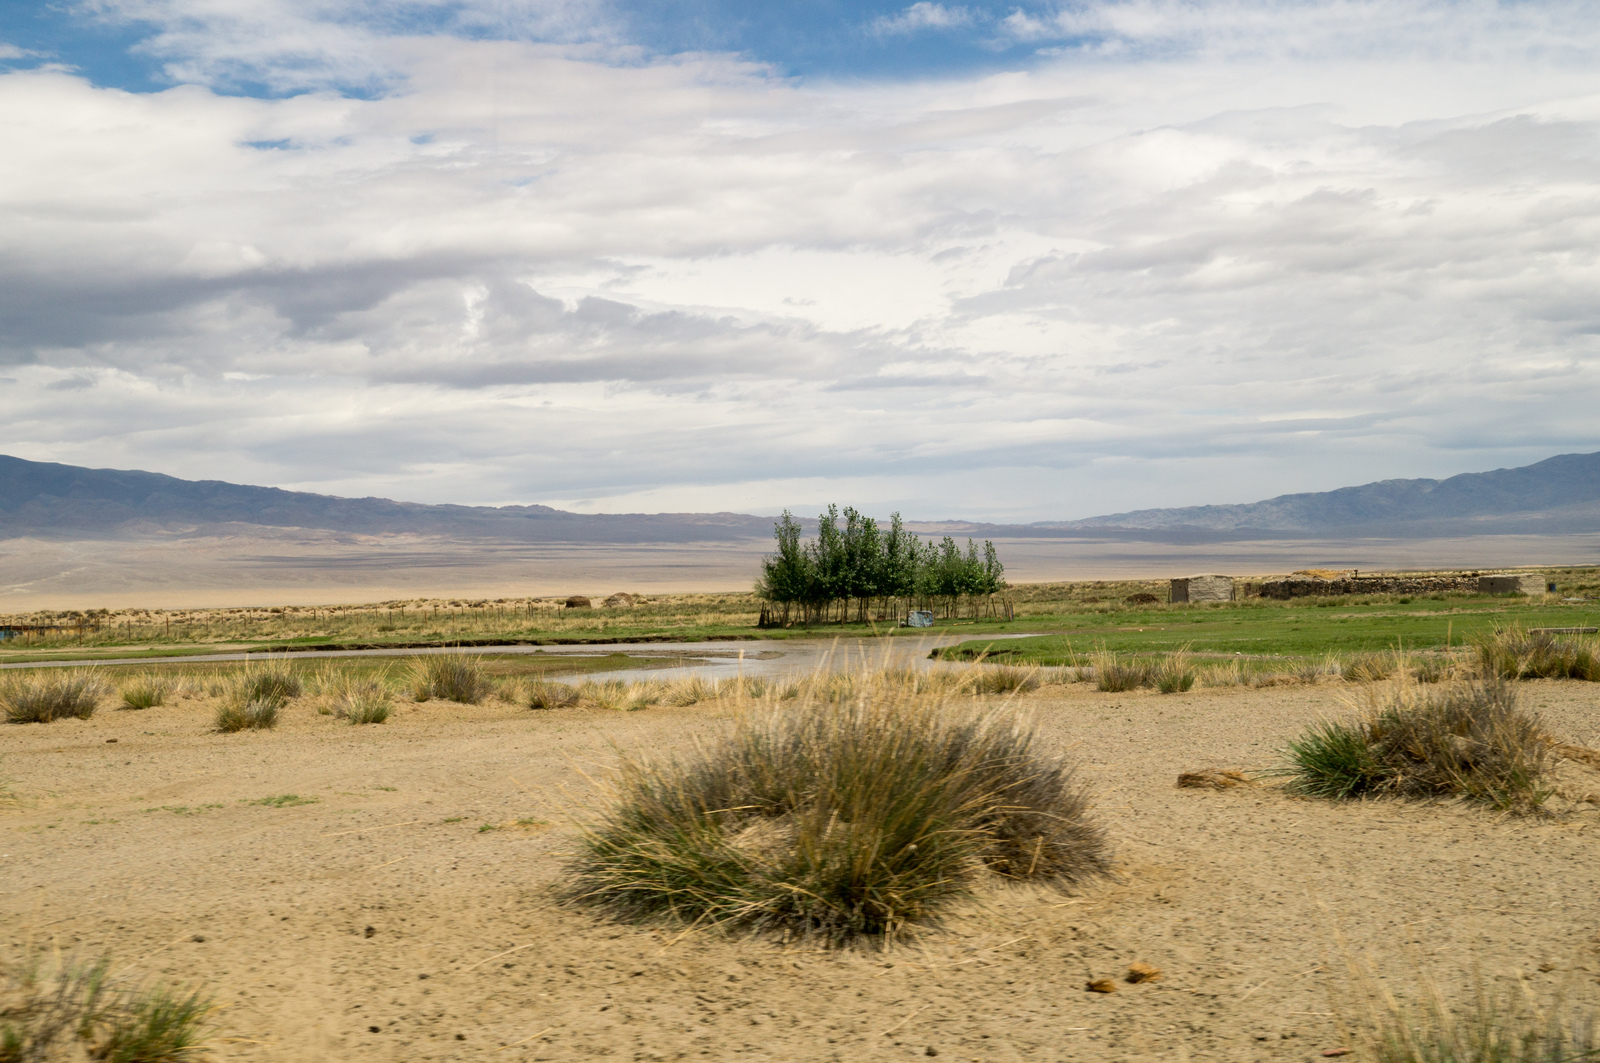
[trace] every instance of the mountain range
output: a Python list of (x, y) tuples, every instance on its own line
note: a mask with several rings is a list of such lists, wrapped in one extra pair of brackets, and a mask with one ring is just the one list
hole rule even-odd
[[(0, 456), (0, 537), (121, 538), (152, 532), (218, 531), (227, 528), (300, 528), (373, 535), (403, 533), (518, 542), (711, 542), (770, 537), (772, 518), (735, 513), (579, 514), (539, 505), (492, 507), (407, 503), (372, 497), (355, 499), (214, 481), (189, 481), (157, 473), (86, 468)], [(1345, 537), (1422, 538), (1494, 534), (1567, 534), (1600, 530), (1600, 453), (1559, 455), (1525, 467), (1431, 479), (1387, 480), (1325, 492), (1283, 495), (1256, 503), (1138, 510), (1078, 520), (1002, 525), (955, 520), (912, 524), (917, 531), (989, 537), (1121, 539), (1176, 542)]]

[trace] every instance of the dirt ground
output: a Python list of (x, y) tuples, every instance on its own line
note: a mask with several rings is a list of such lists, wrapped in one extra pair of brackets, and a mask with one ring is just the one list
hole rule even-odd
[[(206, 983), (223, 1004), (216, 1052), (222, 1060), (671, 1060), (870, 1061), (933, 1056), (972, 1061), (1308, 1060), (1344, 1042), (1334, 1011), (1351, 987), (1347, 959), (1371, 965), (1380, 987), (1414, 996), (1420, 971), (1451, 994), (1521, 973), (1537, 993), (1600, 998), (1600, 806), (1579, 803), (1546, 820), (1511, 819), (1460, 806), (1377, 802), (1339, 805), (1292, 798), (1270, 785), (1214, 793), (1174, 788), (1178, 772), (1201, 767), (1261, 767), (1312, 718), (1340, 711), (1347, 687), (1200, 690), (1186, 695), (1102, 694), (1078, 686), (1023, 700), (1050, 742), (1079, 760), (1117, 850), (1119, 878), (1069, 896), (999, 887), (914, 944), (885, 953), (843, 952), (608, 923), (556, 898), (573, 829), (617, 747), (665, 749), (724, 727), (726, 713), (706, 706), (621, 713), (403, 704), (386, 725), (352, 727), (293, 702), (276, 732), (211, 733), (212, 703), (199, 698), (140, 712), (103, 709), (90, 720), (0, 727), (0, 771), (15, 798), (0, 809), (0, 960), (15, 964), (29, 949), (114, 957), (116, 972)], [(1600, 747), (1600, 684), (1531, 682), (1522, 695), (1566, 741)], [(1084, 991), (1089, 978), (1119, 978), (1134, 960), (1162, 968), (1164, 978), (1106, 995)], [(1600, 780), (1575, 768), (1568, 785)]]

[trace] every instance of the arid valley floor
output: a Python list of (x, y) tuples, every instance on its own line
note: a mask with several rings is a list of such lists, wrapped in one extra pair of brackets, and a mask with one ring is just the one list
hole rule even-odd
[[(1115, 847), (1117, 877), (1070, 895), (997, 887), (915, 942), (886, 951), (832, 951), (698, 930), (618, 925), (562, 901), (564, 860), (618, 750), (670, 751), (717, 732), (735, 709), (723, 704), (623, 712), (402, 702), (387, 724), (354, 728), (317, 713), (308, 698), (291, 703), (276, 731), (213, 734), (211, 701), (199, 696), (139, 712), (102, 707), (91, 719), (0, 727), (0, 769), (11, 794), (0, 814), (0, 956), (111, 953), (114, 971), (205, 984), (219, 1001), (216, 1053), (224, 1060), (673, 1060), (865, 1061), (935, 1056), (961, 1060), (1305, 1060), (1342, 1045), (1359, 996), (1376, 988), (1413, 999), (1426, 979), (1452, 998), (1522, 977), (1537, 997), (1600, 998), (1600, 803), (1598, 774), (1566, 763), (1552, 817), (1512, 818), (1458, 805), (1381, 801), (1339, 804), (1292, 798), (1271, 782), (1216, 793), (1175, 788), (1178, 773), (1201, 767), (1264, 768), (1313, 719), (1343, 712), (1352, 687), (1327, 678), (1315, 686), (1201, 689), (1185, 694), (1099, 693), (1086, 684), (1050, 687), (1007, 704), (1036, 718), (1048, 745), (1078, 762)], [(1521, 684), (1522, 699), (1566, 742), (1600, 746), (1600, 683), (1537, 681)], [(1119, 980), (1133, 961), (1160, 967), (1161, 980), (1132, 986)], [(1119, 978), (1111, 995), (1085, 992), (1089, 978)]]

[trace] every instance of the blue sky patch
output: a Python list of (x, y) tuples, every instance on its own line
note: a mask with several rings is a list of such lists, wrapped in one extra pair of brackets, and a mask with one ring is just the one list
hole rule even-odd
[[(1017, 19), (1049, 12), (1027, 12), (1013, 4), (814, 0), (804, 3), (762, 3), (755, 0), (686, 0), (668, 5), (641, 0), (609, 0), (587, 24), (479, 11), (466, 2), (410, 6), (398, 12), (352, 6), (348, 13), (325, 11), (317, 16), (332, 34), (365, 33), (374, 37), (443, 35), (471, 39), (509, 39), (561, 43), (601, 42), (634, 46), (653, 56), (698, 52), (729, 53), (769, 65), (784, 76), (880, 80), (920, 79), (1025, 65), (1042, 50), (1073, 43), (1040, 31), (1037, 18), (1028, 34), (1013, 33)], [(176, 40), (156, 40), (163, 31), (180, 30), (177, 40), (204, 37), (208, 13), (176, 14), (170, 26), (69, 3), (45, 4), (0, 0), (0, 41), (28, 54), (5, 60), (11, 69), (51, 62), (67, 66), (97, 84), (137, 92), (157, 91), (196, 76)], [(346, 80), (315, 56), (297, 56), (286, 51), (265, 60), (255, 54), (247, 61), (208, 56), (206, 83), (220, 93), (271, 98), (327, 87), (363, 99), (385, 94), (392, 83), (363, 71)], [(258, 32), (262, 53), (270, 53), (274, 25), (265, 21), (256, 27), (231, 26), (236, 34)]]

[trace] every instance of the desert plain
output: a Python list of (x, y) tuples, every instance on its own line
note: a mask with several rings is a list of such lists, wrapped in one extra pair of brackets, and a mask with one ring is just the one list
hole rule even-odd
[[(1507, 985), (1542, 1002), (1600, 1000), (1600, 772), (1563, 761), (1548, 816), (1519, 818), (1451, 802), (1327, 802), (1292, 796), (1271, 779), (1218, 792), (1175, 787), (1178, 773), (1203, 768), (1266, 769), (1311, 721), (1349, 713), (1353, 687), (1329, 677), (1313, 684), (1104, 693), (1083, 682), (987, 700), (988, 708), (1033, 718), (1046, 747), (1076, 763), (1115, 851), (1115, 876), (1063, 893), (989, 880), (942, 924), (888, 949), (835, 949), (695, 927), (623, 924), (569, 901), (567, 863), (621, 753), (664, 755), (716, 737), (747, 704), (722, 701), (628, 712), (401, 701), (386, 724), (354, 727), (318, 712), (312, 697), (291, 701), (275, 730), (215, 733), (212, 701), (201, 691), (140, 712), (104, 705), (90, 718), (1, 727), (0, 958), (13, 965), (30, 956), (112, 956), (114, 974), (204, 985), (218, 1002), (212, 1044), (218, 1059), (271, 1061), (636, 1060), (868, 1061), (934, 1057), (978, 1061), (1307, 1060), (1347, 1046), (1364, 998), (1420, 999), (1430, 985), (1451, 1001)], [(1519, 685), (1521, 700), (1564, 742), (1600, 747), (1600, 684), (1536, 679)], [(1160, 968), (1161, 978), (1132, 985), (1124, 976), (1134, 962)], [(1115, 981), (1115, 993), (1087, 992), (1101, 978)]]

